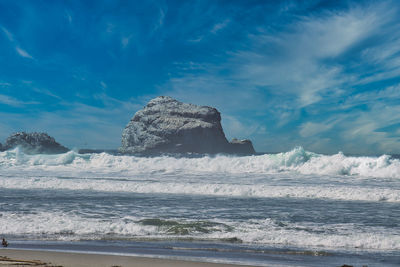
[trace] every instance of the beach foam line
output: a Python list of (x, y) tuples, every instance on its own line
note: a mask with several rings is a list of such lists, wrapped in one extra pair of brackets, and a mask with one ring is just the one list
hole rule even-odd
[[(168, 267), (172, 266), (177, 267), (227, 267), (250, 266), (245, 264), (236, 263), (224, 263), (220, 260), (195, 257), (178, 257), (153, 255), (106, 253), (102, 253), (87, 251), (65, 251), (22, 249), (9, 249), (0, 251), (1, 255), (11, 258), (20, 259), (24, 261), (32, 261), (32, 259), (40, 259), (41, 262), (47, 262), (52, 265), (44, 265), (44, 267), (50, 266), (67, 267), (85, 267), (89, 266), (104, 267), (116, 266), (133, 267)], [(272, 265), (256, 264), (257, 265), (252, 264), (251, 266), (270, 266)]]
[[(33, 211), (32, 214), (10, 212), (4, 213), (0, 218), (0, 223), (3, 227), (1, 234), (16, 238), (28, 238), (32, 240), (46, 240), (71, 241), (75, 242), (83, 240), (103, 240), (160, 241), (168, 241), (173, 240), (206, 242), (211, 241), (227, 243), (259, 244), (273, 246), (286, 246), (303, 247), (311, 249), (352, 250), (359, 249), (380, 251), (384, 250), (389, 251), (400, 250), (400, 237), (398, 229), (388, 229), (378, 226), (361, 228), (356, 224), (345, 225), (337, 224), (324, 225), (313, 223), (298, 223), (282, 222), (270, 219), (250, 220), (246, 222), (220, 221), (166, 220), (143, 218), (137, 218), (129, 216), (116, 219), (96, 218), (90, 218), (72, 213)], [(144, 221), (162, 221), (162, 224), (156, 223), (149, 224)], [(333, 233), (331, 229), (337, 229)]]

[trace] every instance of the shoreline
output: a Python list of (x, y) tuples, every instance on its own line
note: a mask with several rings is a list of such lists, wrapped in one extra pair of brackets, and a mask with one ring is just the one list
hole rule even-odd
[(229, 267), (252, 266), (250, 265), (229, 264), (221, 263), (216, 263), (186, 260), (173, 259), (139, 256), (117, 255), (83, 252), (67, 252), (40, 250), (10, 249), (0, 249), (0, 267), (17, 266), (23, 267), (24, 266), (60, 267), (84, 267), (88, 266), (107, 267), (165, 267), (169, 266), (184, 267)]

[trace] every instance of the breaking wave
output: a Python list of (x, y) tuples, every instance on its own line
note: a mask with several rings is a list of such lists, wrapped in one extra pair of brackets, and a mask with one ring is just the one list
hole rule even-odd
[(128, 172), (133, 174), (156, 173), (172, 174), (176, 173), (199, 174), (209, 173), (230, 174), (263, 174), (286, 173), (296, 173), (308, 175), (339, 175), (384, 178), (400, 178), (400, 160), (387, 155), (383, 155), (379, 157), (364, 157), (346, 156), (342, 153), (331, 155), (322, 155), (307, 151), (301, 147), (297, 147), (290, 151), (282, 153), (247, 156), (240, 157), (223, 155), (196, 157), (195, 158), (166, 156), (150, 157), (143, 157), (119, 155), (113, 155), (105, 153), (93, 154), (80, 154), (73, 151), (57, 155), (28, 155), (16, 149), (0, 153), (0, 170), (20, 168), (37, 169), (78, 170), (112, 172)]
[[(57, 155), (26, 155), (18, 149), (0, 152), (0, 191), (5, 202), (10, 201), (11, 205), (4, 205), (0, 217), (3, 235), (19, 239), (80, 240), (126, 239), (139, 240), (168, 239), (179, 240), (213, 240), (282, 246), (337, 248), (341, 249), (354, 248), (378, 250), (399, 250), (399, 236), (395, 223), (388, 220), (386, 226), (379, 223), (363, 224), (363, 217), (373, 215), (366, 222), (374, 221), (376, 207), (383, 207), (383, 220), (388, 217), (387, 210), (395, 212), (400, 201), (400, 160), (386, 155), (378, 157), (353, 157), (340, 153), (333, 155), (323, 155), (307, 151), (299, 146), (288, 152), (238, 157), (223, 155), (195, 157), (176, 157), (168, 156), (146, 157), (115, 155), (105, 153), (81, 154), (73, 151)], [(315, 203), (322, 205), (321, 210), (338, 205), (337, 211), (322, 216), (308, 213), (301, 205), (314, 207)], [(268, 204), (272, 207), (284, 205), (270, 214), (261, 214), (267, 209), (257, 209), (246, 214), (249, 206), (254, 204), (263, 207)], [(198, 209), (199, 200), (222, 201), (207, 210)], [(348, 205), (353, 201), (365, 201), (368, 213), (359, 213), (358, 205)], [(352, 219), (347, 223), (330, 221), (331, 216), (344, 216), (348, 214)], [(289, 206), (281, 203), (284, 198), (295, 204), (293, 216), (287, 216)], [(225, 198), (236, 198), (245, 208), (230, 206), (231, 201)], [(175, 203), (194, 198), (186, 207), (176, 207)], [(221, 214), (232, 211), (238, 212), (224, 218)], [(32, 204), (29, 195), (37, 197)], [(98, 198), (105, 199), (104, 203), (98, 203)], [(57, 201), (48, 206), (49, 199)], [(120, 215), (116, 214), (115, 209), (119, 209)], [(199, 211), (205, 212), (198, 218)], [(21, 206), (19, 212), (15, 203)], [(243, 214), (250, 217), (241, 219)], [(53, 196), (48, 199), (41, 196)], [(133, 206), (138, 209), (131, 212)], [(326, 205), (333, 200), (333, 205)], [(323, 201), (307, 201), (318, 199)]]
[(226, 222), (182, 220), (142, 219), (130, 216), (116, 219), (105, 219), (87, 218), (72, 214), (48, 212), (39, 212), (35, 214), (26, 214), (22, 216), (20, 214), (6, 213), (0, 217), (0, 222), (3, 227), (2, 233), (19, 239), (60, 240), (68, 241), (113, 239), (140, 240), (152, 240), (156, 239), (165, 240), (186, 240), (190, 239), (199, 240), (217, 240), (227, 242), (240, 242), (281, 246), (287, 245), (326, 248), (353, 248), (376, 250), (400, 250), (400, 236), (389, 231), (382, 227), (376, 227), (369, 226), (364, 229), (360, 228), (356, 225), (350, 225), (346, 229), (338, 225), (323, 225), (311, 223), (284, 223), (270, 219), (254, 220), (243, 222), (224, 221)]

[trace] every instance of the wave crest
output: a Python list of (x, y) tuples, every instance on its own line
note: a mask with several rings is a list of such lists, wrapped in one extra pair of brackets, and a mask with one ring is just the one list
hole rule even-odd
[(207, 156), (195, 158), (175, 157), (170, 156), (144, 157), (117, 155), (113, 155), (105, 153), (93, 154), (82, 154), (72, 151), (63, 154), (53, 155), (29, 155), (22, 153), (18, 148), (0, 153), (0, 167), (5, 168), (29, 168), (50, 169), (54, 167), (58, 169), (76, 169), (96, 171), (125, 171), (133, 173), (205, 173), (209, 172), (216, 173), (238, 174), (242, 173), (269, 174), (287, 172), (292, 173), (323, 175), (344, 175), (385, 178), (400, 178), (400, 159), (394, 159), (387, 155), (383, 155), (379, 157), (364, 157), (346, 156), (340, 152), (334, 155), (324, 155), (306, 151), (301, 147), (297, 147), (290, 151), (282, 153), (238, 157), (225, 155)]

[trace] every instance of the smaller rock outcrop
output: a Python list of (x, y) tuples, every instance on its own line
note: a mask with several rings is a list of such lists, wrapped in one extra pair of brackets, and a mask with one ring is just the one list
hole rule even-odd
[(254, 154), (256, 153), (254, 149), (253, 145), (251, 141), (247, 139), (240, 140), (235, 138), (233, 138), (230, 143), (230, 149), (231, 149), (230, 153), (245, 154)]
[(12, 149), (16, 147), (20, 147), (24, 153), (35, 154), (53, 154), (64, 153), (70, 150), (57, 142), (56, 142), (54, 138), (50, 136), (46, 133), (41, 133), (35, 132), (31, 133), (21, 132), (17, 132), (8, 137), (5, 144), (3, 148), (5, 150)]

